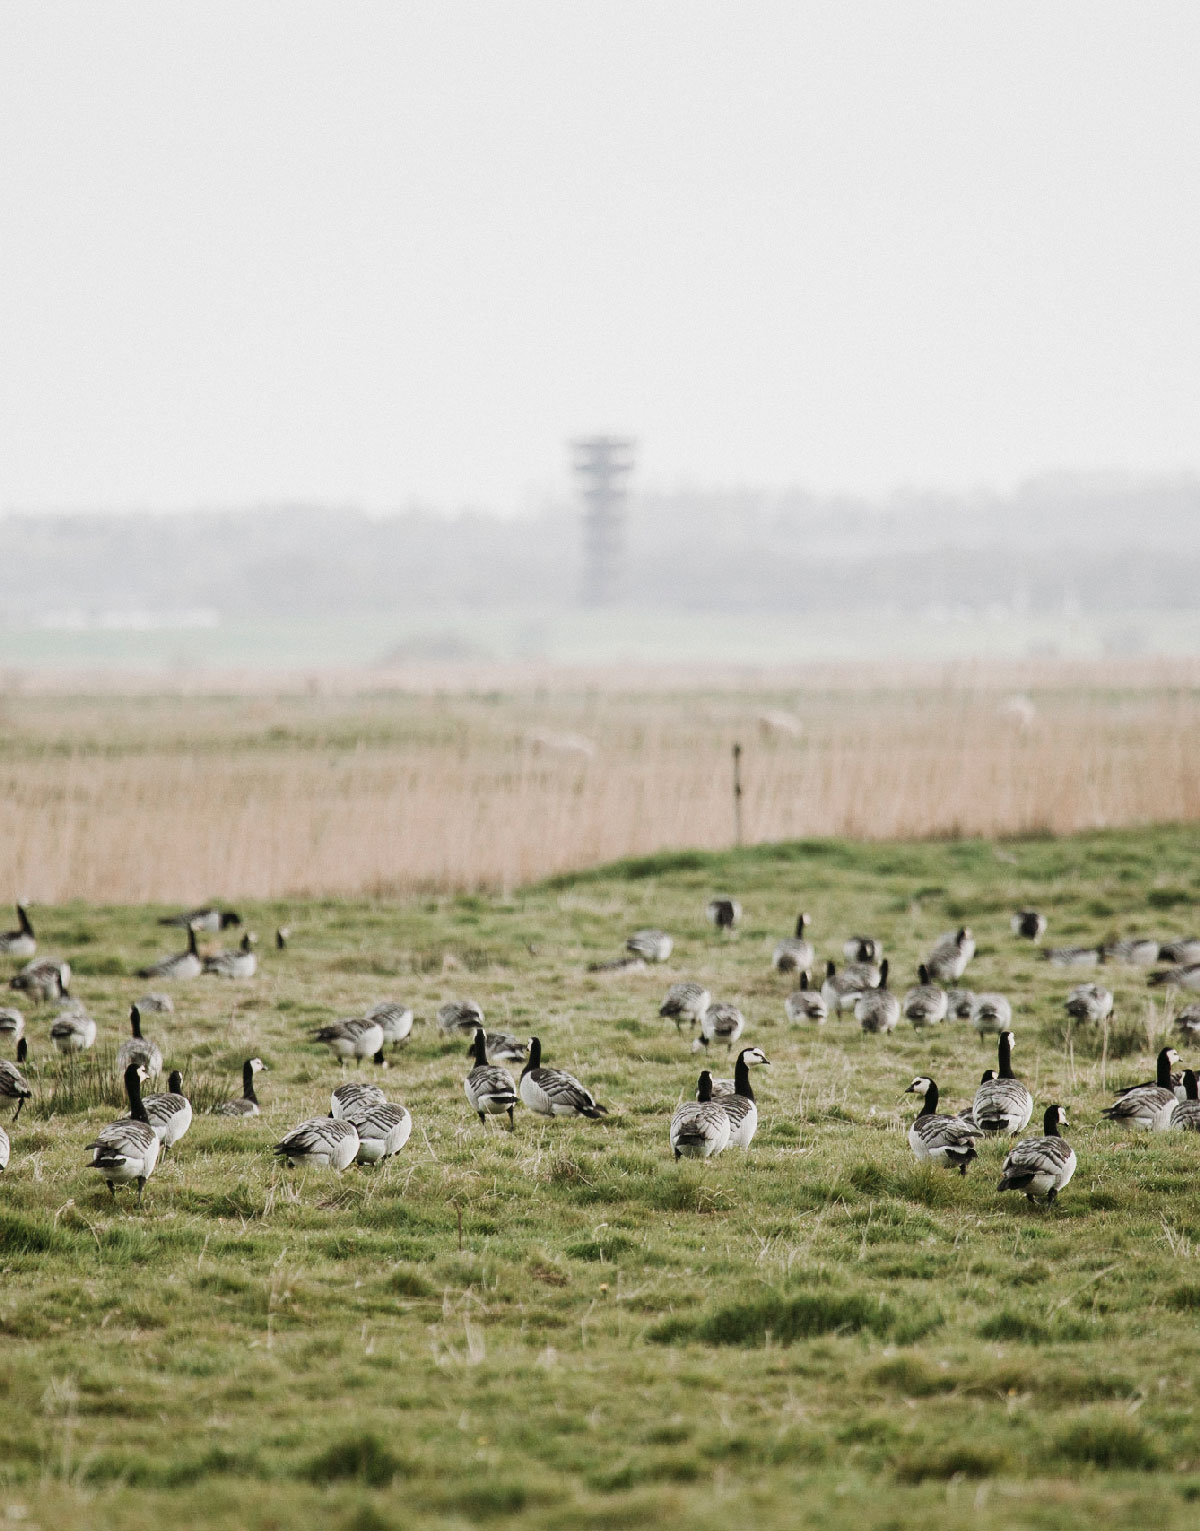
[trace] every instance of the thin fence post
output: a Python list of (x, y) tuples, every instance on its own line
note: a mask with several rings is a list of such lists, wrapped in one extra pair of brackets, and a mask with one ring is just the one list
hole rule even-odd
[(742, 747), (740, 743), (734, 743), (732, 748), (733, 770), (733, 792), (735, 835), (735, 843), (739, 848), (743, 842), (742, 802), (743, 792), (741, 777), (741, 765)]

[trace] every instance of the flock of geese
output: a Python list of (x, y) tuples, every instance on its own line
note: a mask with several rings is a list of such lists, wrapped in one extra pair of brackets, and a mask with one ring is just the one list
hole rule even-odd
[[(888, 1033), (905, 1018), (918, 1031), (957, 1019), (997, 1039), (997, 1068), (986, 1070), (969, 1105), (955, 1115), (939, 1112), (940, 1089), (933, 1077), (918, 1075), (903, 1093), (921, 1096), (921, 1107), (906, 1136), (916, 1160), (965, 1175), (988, 1137), (1011, 1142), (997, 1189), (1052, 1203), (1076, 1173), (1077, 1155), (1062, 1134), (1068, 1116), (1059, 1102), (1044, 1107), (1041, 1136), (1020, 1137), (1034, 1116), (1034, 1095), (1013, 1070), (1012, 1005), (1004, 994), (960, 987), (977, 946), (968, 926), (941, 935), (917, 970), (917, 982), (903, 992), (893, 990), (881, 940), (857, 934), (844, 940), (842, 967), (829, 958), (820, 988), (812, 987), (818, 957), (802, 912), (792, 934), (778, 941), (771, 965), (798, 985), (783, 1001), (788, 1021), (821, 1025), (840, 1013), (852, 1013), (864, 1034)], [(130, 1008), (130, 1035), (119, 1047), (116, 1063), (128, 1099), (129, 1114), (103, 1127), (85, 1149), (113, 1196), (118, 1185), (137, 1184), (139, 1200), (160, 1159), (187, 1134), (194, 1117), (178, 1068), (169, 1073), (166, 1092), (143, 1093), (163, 1073), (163, 1050), (142, 1031), (143, 1013), (172, 1013), (171, 995), (153, 990)], [(437, 1011), (440, 1033), (469, 1039), (464, 1095), (485, 1129), (489, 1116), (506, 1117), (513, 1132), (518, 1104), (541, 1117), (603, 1118), (608, 1111), (573, 1073), (543, 1064), (541, 1040), (486, 1030), (483, 1008), (475, 1000), (455, 1000)], [(343, 1171), (352, 1164), (378, 1164), (402, 1151), (413, 1131), (412, 1115), (374, 1083), (357, 1077), (332, 1089), (328, 1112), (302, 1120), (272, 1148), (288, 1166), (312, 1165)], [(681, 1103), (669, 1117), (668, 1140), (675, 1159), (710, 1159), (730, 1147), (749, 1148), (759, 1124), (751, 1071), (771, 1063), (758, 1045), (737, 1052), (732, 1079), (701, 1070), (694, 1099)], [(26, 962), (8, 984), (36, 1004), (59, 1004), (48, 1038), (59, 1052), (74, 1057), (96, 1044), (97, 1024), (71, 992), (70, 963), (38, 954), (28, 908), (18, 905), (18, 928), (0, 935), (0, 956)], [(1158, 1054), (1156, 1079), (1123, 1089), (1101, 1114), (1112, 1122), (1148, 1131), (1200, 1130), (1200, 1091), (1195, 1070), (1178, 1071), (1179, 1053), (1168, 1045)], [(1168, 942), (1136, 936), (1090, 947), (1041, 948), (1042, 958), (1058, 968), (1093, 968), (1114, 964), (1152, 968), (1148, 982), (1200, 993), (1200, 939)], [(197, 932), (220, 932), (242, 925), (236, 912), (207, 906), (159, 922), (187, 929), (187, 948), (139, 970), (140, 978), (179, 982), (206, 975), (246, 980), (257, 972), (254, 936), (247, 931), (236, 947), (201, 955)], [(341, 1064), (385, 1063), (385, 1050), (408, 1041), (415, 1021), (411, 1007), (387, 1000), (365, 1013), (320, 1027), (312, 1034)], [(695, 1054), (723, 1043), (730, 1057), (747, 1024), (741, 1010), (692, 979), (671, 984), (658, 1012), (681, 1033), (687, 1025)], [(29, 1052), (22, 1011), (0, 1007), (0, 1044), (15, 1045), (17, 1063), (0, 1060), (0, 1100), (15, 1101), (14, 1124), (34, 1092), (23, 1071)], [(629, 936), (624, 956), (591, 969), (609, 973), (669, 960), (675, 943), (667, 931), (642, 928)], [(1063, 1004), (1071, 1021), (1098, 1025), (1113, 1015), (1113, 993), (1095, 980), (1073, 986)], [(254, 1081), (267, 1066), (256, 1056), (243, 1065), (242, 1095), (214, 1105), (215, 1115), (244, 1119), (260, 1114)], [(743, 916), (737, 900), (722, 896), (707, 904), (707, 919), (724, 935), (733, 935)], [(1047, 929), (1043, 914), (1019, 909), (1010, 921), (1014, 936), (1038, 943)], [(1200, 1003), (1185, 1007), (1174, 1023), (1185, 1038), (1200, 1034)], [(10, 1163), (10, 1138), (0, 1128), (0, 1171)], [(504, 1065), (522, 1063), (518, 1080)]]

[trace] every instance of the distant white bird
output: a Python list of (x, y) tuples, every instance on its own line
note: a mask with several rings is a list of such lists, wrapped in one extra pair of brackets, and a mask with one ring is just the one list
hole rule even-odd
[(671, 986), (659, 1010), (659, 1017), (673, 1019), (678, 1032), (685, 1020), (693, 1030), (712, 1001), (711, 992), (702, 984), (694, 981), (682, 981)]
[(923, 1109), (908, 1130), (908, 1141), (917, 1160), (956, 1170), (965, 1177), (969, 1165), (977, 1156), (975, 1141), (982, 1133), (973, 1121), (961, 1116), (951, 1116), (937, 1113), (939, 1094), (937, 1083), (925, 1076), (917, 1076), (904, 1093), (919, 1093), (924, 1095)]
[(683, 1102), (672, 1114), (669, 1132), (669, 1140), (676, 1162), (682, 1157), (706, 1159), (721, 1153), (730, 1141), (731, 1124), (723, 1102), (714, 1101), (712, 1094), (713, 1081), (710, 1070), (703, 1070), (699, 1076), (696, 1100)]
[(780, 941), (775, 948), (772, 959), (773, 967), (780, 972), (810, 972), (815, 962), (815, 952), (812, 943), (805, 938), (805, 931), (811, 922), (808, 914), (802, 912), (798, 916), (794, 935)]
[(791, 993), (785, 1001), (785, 1012), (790, 1022), (807, 1021), (822, 1025), (827, 1019), (828, 1007), (823, 994), (809, 987), (809, 974), (801, 970), (798, 988)]
[(1051, 1204), (1071, 1180), (1077, 1165), (1076, 1154), (1060, 1133), (1060, 1127), (1068, 1124), (1065, 1109), (1058, 1104), (1047, 1107), (1044, 1114), (1043, 1137), (1022, 1139), (1008, 1153), (997, 1189), (1001, 1191), (1021, 1190), (1031, 1203), (1039, 1196)]
[(319, 1117), (303, 1121), (290, 1131), (272, 1150), (279, 1157), (285, 1160), (289, 1167), (311, 1165), (343, 1171), (356, 1159), (359, 1149), (359, 1134), (351, 1122), (330, 1117)]
[(664, 931), (652, 928), (636, 930), (626, 941), (626, 949), (633, 955), (647, 962), (666, 962), (670, 957), (673, 950), (673, 938)]
[(607, 1108), (598, 1104), (590, 1092), (572, 1075), (562, 1070), (542, 1066), (540, 1039), (535, 1036), (530, 1039), (529, 1058), (520, 1076), (519, 1091), (522, 1100), (531, 1111), (544, 1116), (582, 1116), (594, 1119), (607, 1114)]
[(1074, 1021), (1098, 1023), (1109, 1017), (1113, 1012), (1114, 997), (1108, 989), (1096, 983), (1079, 984), (1071, 990), (1065, 1002), (1066, 1013)]
[(0, 934), (0, 956), (22, 959), (32, 958), (36, 951), (37, 943), (33, 927), (30, 921), (26, 907), (22, 904), (17, 904), (18, 929)]
[(199, 977), (204, 967), (197, 948), (195, 926), (188, 926), (187, 947), (183, 952), (168, 956), (138, 970), (138, 977), (164, 979), (170, 981), (185, 981)]
[(364, 1058), (370, 1058), (383, 1049), (383, 1032), (380, 1023), (363, 1017), (350, 1017), (318, 1028), (312, 1035), (312, 1040), (327, 1045), (338, 1059), (343, 1068), (347, 1059), (354, 1058), (357, 1068)]
[(700, 1033), (693, 1043), (692, 1051), (696, 1052), (702, 1048), (706, 1049), (714, 1042), (724, 1043), (730, 1051), (744, 1030), (745, 1020), (741, 1011), (730, 1003), (714, 1002), (705, 1011), (700, 1020)]
[(145, 1185), (155, 1169), (160, 1154), (160, 1141), (149, 1121), (140, 1088), (147, 1075), (145, 1066), (135, 1060), (124, 1069), (124, 1078), (130, 1110), (129, 1116), (118, 1120), (101, 1129), (94, 1140), (85, 1147), (93, 1155), (90, 1167), (103, 1177), (114, 1198), (116, 1184), (137, 1183), (139, 1204), (142, 1199)]

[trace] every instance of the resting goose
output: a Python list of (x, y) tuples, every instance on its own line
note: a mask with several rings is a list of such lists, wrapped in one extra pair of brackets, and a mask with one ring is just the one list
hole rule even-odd
[[(17, 1102), (13, 1115), (14, 1122), (18, 1119), (25, 1100), (32, 1098), (32, 1089), (18, 1066), (5, 1060), (0, 1060), (0, 1100)], [(18, 1063), (24, 1063), (27, 1055), (26, 1041), (22, 1038), (18, 1044)]]
[(880, 966), (879, 986), (861, 991), (855, 1003), (854, 1014), (864, 1032), (875, 1034), (890, 1032), (895, 1028), (900, 1017), (901, 1007), (899, 998), (888, 989), (889, 962), (885, 957)]
[(741, 1035), (745, 1025), (744, 1016), (738, 1008), (726, 1002), (715, 1002), (708, 1007), (700, 1018), (700, 1031), (692, 1046), (693, 1052), (708, 1048), (714, 1041), (724, 1043), (731, 1053), (733, 1045)]
[[(344, 1119), (353, 1111), (365, 1105), (387, 1104), (387, 1098), (382, 1088), (376, 1085), (356, 1080), (336, 1086), (331, 1093), (330, 1115), (335, 1119)], [(373, 1059), (377, 1066), (387, 1067), (381, 1050)]]
[(528, 1052), (527, 1043), (512, 1035), (504, 1032), (486, 1032), (486, 1049), (488, 1061), (492, 1063), (519, 1063), (523, 1065), (527, 1058)]
[(594, 974), (613, 974), (644, 971), (646, 967), (646, 961), (642, 956), (630, 953), (622, 957), (614, 959), (588, 963), (587, 972)]
[(1150, 967), (1159, 961), (1160, 943), (1155, 937), (1133, 937), (1112, 940), (1102, 947), (1102, 959), (1122, 965)]
[(124, 1069), (124, 1078), (130, 1109), (129, 1116), (118, 1120), (101, 1129), (93, 1142), (84, 1146), (94, 1154), (90, 1166), (101, 1174), (115, 1198), (115, 1185), (137, 1182), (139, 1204), (142, 1199), (145, 1185), (155, 1168), (160, 1154), (160, 1141), (150, 1122), (141, 1093), (141, 1084), (148, 1077), (144, 1065), (135, 1061)]
[(908, 1141), (917, 1160), (956, 1170), (965, 1177), (970, 1162), (978, 1156), (974, 1141), (980, 1134), (980, 1129), (964, 1115), (956, 1116), (937, 1114), (939, 1091), (936, 1082), (925, 1076), (917, 1076), (904, 1093), (924, 1093), (923, 1109), (907, 1132)]
[(917, 1029), (936, 1024), (944, 1020), (948, 1009), (948, 997), (943, 989), (931, 983), (927, 967), (923, 964), (918, 967), (918, 983), (905, 993), (902, 1006), (904, 1015)]
[(257, 973), (257, 957), (252, 948), (258, 937), (247, 931), (236, 949), (220, 951), (204, 958), (202, 970), (205, 974), (226, 977), (232, 979), (249, 979)]
[(732, 1091), (721, 1090), (718, 1094), (714, 1083), (713, 1094), (725, 1111), (730, 1123), (728, 1146), (748, 1148), (756, 1132), (758, 1123), (757, 1105), (750, 1079), (750, 1067), (769, 1066), (769, 1061), (759, 1047), (751, 1047), (740, 1051), (736, 1064)]
[(268, 1069), (262, 1060), (256, 1057), (245, 1061), (243, 1068), (243, 1094), (241, 1098), (225, 1100), (212, 1107), (212, 1114), (225, 1116), (244, 1117), (256, 1116), (260, 1114), (260, 1105), (255, 1089), (255, 1075)]
[(673, 938), (662, 930), (650, 928), (636, 931), (625, 942), (626, 950), (647, 962), (667, 962), (673, 950)]
[(712, 995), (704, 985), (693, 981), (682, 981), (671, 986), (659, 1010), (659, 1017), (672, 1019), (680, 1032), (683, 1021), (688, 1022), (691, 1029), (695, 1028), (701, 1017), (712, 1002)]
[(1068, 1124), (1065, 1109), (1057, 1103), (1046, 1108), (1043, 1125), (1044, 1137), (1024, 1139), (1015, 1145), (1006, 1156), (998, 1191), (1021, 1190), (1032, 1204), (1039, 1195), (1051, 1204), (1071, 1180), (1077, 1165), (1076, 1154), (1060, 1133), (1060, 1127)]
[[(1179, 1061), (1179, 1056), (1173, 1047), (1164, 1047), (1158, 1054), (1156, 1076), (1156, 1082), (1132, 1086), (1120, 1092), (1113, 1105), (1103, 1109), (1101, 1114), (1109, 1120), (1147, 1131), (1161, 1131), (1170, 1127), (1172, 1113), (1177, 1100), (1186, 1096), (1177, 1095), (1171, 1066)], [(1180, 1078), (1179, 1087), (1182, 1092), (1183, 1082)]]
[(398, 1002), (384, 1001), (375, 1005), (367, 1014), (367, 1019), (378, 1021), (382, 1028), (385, 1043), (391, 1043), (395, 1049), (408, 1040), (413, 1029), (414, 1015), (412, 1009)]
[(1011, 1003), (1005, 995), (995, 992), (984, 992), (974, 995), (970, 1015), (970, 1024), (978, 1035), (998, 1034), (1011, 1028), (1012, 1016)]
[(1056, 967), (1094, 967), (1103, 958), (1099, 947), (1068, 946), (1059, 948), (1043, 948), (1040, 955), (1043, 960)]
[(827, 1004), (822, 992), (810, 989), (808, 972), (801, 970), (798, 988), (785, 999), (785, 1012), (790, 1022), (807, 1021), (820, 1024), (826, 1022), (828, 1011)]
[(1114, 1000), (1112, 992), (1098, 983), (1079, 984), (1071, 990), (1065, 1002), (1065, 1009), (1071, 1019), (1082, 1022), (1098, 1023), (1112, 1015)]
[(856, 935), (848, 938), (843, 944), (843, 955), (847, 963), (873, 965), (878, 964), (882, 957), (883, 943), (878, 938)]
[(705, 1069), (699, 1076), (696, 1100), (682, 1103), (672, 1114), (668, 1138), (677, 1162), (681, 1157), (706, 1159), (722, 1152), (731, 1139), (731, 1122), (723, 1101), (714, 1100), (712, 1094), (713, 1082), (711, 1072)]
[(860, 994), (878, 981), (878, 970), (863, 964), (852, 964), (839, 973), (834, 962), (829, 960), (826, 967), (826, 975), (821, 991), (829, 1012), (850, 1011), (854, 1009)]
[(1190, 1039), (1200, 1036), (1200, 1003), (1193, 1003), (1182, 1010), (1176, 1018), (1175, 1027), (1181, 1034)]
[(1013, 933), (1021, 938), (1033, 941), (1039, 940), (1046, 931), (1047, 921), (1044, 915), (1033, 909), (1022, 909), (1013, 914), (1010, 922)]
[(775, 948), (771, 962), (775, 969), (782, 972), (811, 972), (815, 960), (815, 952), (812, 943), (805, 938), (805, 930), (811, 922), (809, 914), (802, 912), (798, 916), (794, 935), (779, 942)]
[(143, 1101), (150, 1126), (157, 1136), (163, 1155), (186, 1134), (192, 1124), (193, 1114), (191, 1103), (182, 1093), (182, 1073), (178, 1070), (172, 1070), (168, 1082), (168, 1092), (149, 1095)]
[(1162, 945), (1157, 956), (1159, 961), (1180, 965), (1187, 965), (1200, 962), (1200, 938), (1181, 938)]
[(143, 1015), (152, 1013), (173, 1014), (175, 1009), (174, 1002), (171, 996), (164, 992), (155, 992), (151, 991), (140, 997), (136, 1002), (140, 1011)]
[(356, 1157), (358, 1164), (376, 1164), (399, 1153), (408, 1141), (412, 1130), (412, 1117), (405, 1106), (394, 1103), (372, 1105), (358, 1104), (344, 1120), (351, 1123), (357, 1132), (359, 1141)]
[(172, 981), (187, 981), (199, 976), (204, 968), (197, 949), (195, 927), (189, 925), (187, 947), (184, 952), (169, 956), (138, 970), (138, 976), (142, 978), (157, 978)]
[(10, 1007), (0, 1007), (0, 1044), (7, 1046), (16, 1044), (24, 1034), (25, 1026), (24, 1016), (20, 1010)]
[(74, 1005), (61, 1011), (51, 1026), (49, 1035), (52, 1043), (59, 1052), (71, 1054), (90, 1049), (96, 1041), (97, 1027), (95, 1020), (79, 1005)]
[(286, 1161), (289, 1167), (312, 1165), (343, 1171), (356, 1159), (359, 1149), (359, 1135), (352, 1122), (331, 1117), (317, 1117), (301, 1122), (273, 1147), (273, 1153)]
[(215, 933), (234, 927), (240, 926), (242, 922), (240, 916), (232, 910), (222, 910), (213, 906), (206, 906), (184, 913), (163, 917), (157, 921), (160, 926), (183, 928), (210, 933)]
[(742, 912), (741, 904), (735, 899), (722, 896), (710, 900), (706, 907), (706, 917), (716, 928), (724, 933), (731, 932), (741, 920)]
[(131, 1038), (122, 1043), (118, 1051), (116, 1061), (118, 1072), (125, 1074), (131, 1065), (140, 1064), (145, 1068), (147, 1078), (157, 1077), (162, 1072), (163, 1060), (161, 1050), (153, 1041), (142, 1036), (140, 1010), (135, 1004), (130, 1011)]
[(25, 906), (17, 903), (18, 929), (0, 934), (0, 955), (12, 958), (32, 958), (36, 951), (36, 937)]
[(10, 1142), (6, 1132), (0, 1127), (0, 1173), (7, 1169), (10, 1160)]
[(313, 1041), (322, 1043), (330, 1048), (343, 1068), (347, 1059), (353, 1057), (357, 1068), (364, 1058), (370, 1058), (383, 1049), (383, 1031), (379, 1022), (363, 1017), (350, 1017), (319, 1028), (312, 1035)]
[(1200, 991), (1200, 962), (1195, 962), (1152, 973), (1148, 979), (1149, 986), (1167, 986), (1181, 988), (1193, 991)]
[(939, 937), (929, 955), (926, 965), (932, 980), (939, 983), (948, 983), (956, 981), (962, 976), (968, 964), (975, 954), (976, 945), (970, 929), (964, 926), (953, 932), (949, 932)]
[(514, 1111), (518, 1098), (516, 1086), (509, 1071), (489, 1062), (486, 1033), (480, 1027), (475, 1034), (469, 1054), (474, 1060), (474, 1065), (464, 1082), (464, 1090), (471, 1107), (478, 1115), (482, 1125), (486, 1126), (486, 1115), (508, 1114), (510, 1129), (515, 1131)]
[(1172, 1114), (1170, 1124), (1172, 1129), (1200, 1131), (1200, 1091), (1195, 1070), (1184, 1070), (1183, 1078), (1186, 1098), (1182, 1101), (1176, 1101)]
[(986, 1134), (1017, 1134), (1028, 1124), (1033, 1110), (1033, 1100), (1030, 1090), (1012, 1074), (1011, 1055), (1015, 1038), (1010, 1030), (1000, 1033), (998, 1044), (999, 1069), (995, 1078), (982, 1082), (976, 1092), (972, 1107), (972, 1117), (977, 1127)]
[(484, 1024), (484, 1012), (479, 1003), (473, 1000), (450, 1001), (440, 1007), (437, 1013), (437, 1023), (441, 1031), (448, 1033), (459, 1032), (466, 1032), (472, 1035), (476, 1029)]
[(56, 958), (42, 957), (31, 962), (9, 981), (9, 988), (27, 993), (34, 1004), (43, 1003), (68, 998), (71, 970), (69, 963)]
[(607, 1108), (598, 1104), (588, 1090), (573, 1076), (565, 1071), (541, 1066), (541, 1040), (535, 1036), (530, 1039), (529, 1058), (520, 1077), (519, 1092), (522, 1100), (531, 1111), (544, 1116), (582, 1116), (594, 1119), (607, 1114)]

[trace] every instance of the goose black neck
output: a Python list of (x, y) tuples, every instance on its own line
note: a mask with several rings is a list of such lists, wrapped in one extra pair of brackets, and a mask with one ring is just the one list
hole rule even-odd
[(923, 964), (918, 967), (918, 978), (920, 986), (928, 986), (930, 982), (928, 968)]
[(1003, 1034), (1000, 1039), (998, 1053), (999, 1068), (998, 1073), (1000, 1078), (1009, 1079), (1013, 1078), (1011, 1063), (1011, 1044), (1007, 1034)]
[(697, 1087), (697, 1100), (702, 1103), (706, 1103), (712, 1100), (712, 1075), (710, 1071), (704, 1069), (699, 1076)]
[(801, 971), (799, 982), (799, 987), (801, 991), (806, 991), (809, 987), (809, 976), (806, 969)]
[(889, 963), (886, 957), (882, 962), (880, 968), (880, 975), (878, 985), (879, 990), (886, 990), (888, 986)]
[(372, 1056), (372, 1061), (375, 1066), (380, 1067), (384, 1066), (385, 1058), (384, 1050), (381, 1046)]
[(481, 1067), (487, 1064), (486, 1045), (486, 1033), (481, 1029), (477, 1029), (474, 1035), (471, 1052), (476, 1065)]
[(1045, 1110), (1043, 1123), (1044, 1135), (1055, 1137), (1061, 1136), (1058, 1117), (1059, 1109), (1057, 1105), (1052, 1105)]
[(249, 932), (247, 932), (243, 937), (241, 943), (241, 950), (246, 953), (250, 953), (252, 944)]
[(932, 1115), (936, 1113), (939, 1100), (939, 1086), (931, 1080), (926, 1091), (923, 1109), (923, 1114)]
[(541, 1061), (541, 1046), (540, 1039), (535, 1036), (531, 1038), (528, 1059), (522, 1073), (527, 1074), (533, 1070), (540, 1067)]
[(831, 959), (827, 961), (827, 979), (831, 979), (835, 977), (837, 971), (835, 962)]
[(801, 913), (798, 917), (795, 929), (795, 937), (798, 939), (803, 938), (805, 929), (807, 924), (807, 914)]
[(743, 1052), (738, 1055), (735, 1067), (735, 1094), (751, 1100), (755, 1099), (750, 1080), (750, 1071)]
[(1186, 1070), (1183, 1077), (1186, 1099), (1191, 1100), (1200, 1100), (1200, 1083), (1194, 1070)]
[(243, 1067), (243, 1084), (244, 1098), (253, 1101), (257, 1101), (254, 1085), (254, 1071), (251, 1060), (247, 1060)]
[(131, 1029), (133, 1038), (142, 1039), (140, 1009), (136, 1006), (131, 1007), (130, 1018)]
[(139, 1069), (137, 1063), (129, 1066), (125, 1072), (125, 1084), (130, 1107), (130, 1115), (132, 1119), (147, 1122), (148, 1116), (142, 1099)]
[(189, 954), (193, 955), (197, 955), (197, 943), (195, 926), (189, 923), (188, 930), (188, 940), (187, 949)]
[(169, 1093), (177, 1095), (182, 1094), (182, 1073), (178, 1070), (172, 1070), (169, 1076), (168, 1083)]
[(28, 1054), (28, 1043), (26, 1038), (22, 1037), (18, 1041), (17, 1046), (16, 1057), (17, 1063), (22, 1065), (27, 1062)]
[(33, 937), (34, 931), (28, 916), (26, 908), (22, 905), (17, 905), (17, 911), (20, 929), (26, 935)]
[(1157, 1083), (1160, 1088), (1172, 1088), (1172, 1066), (1168, 1049), (1163, 1049), (1158, 1056), (1157, 1065)]

